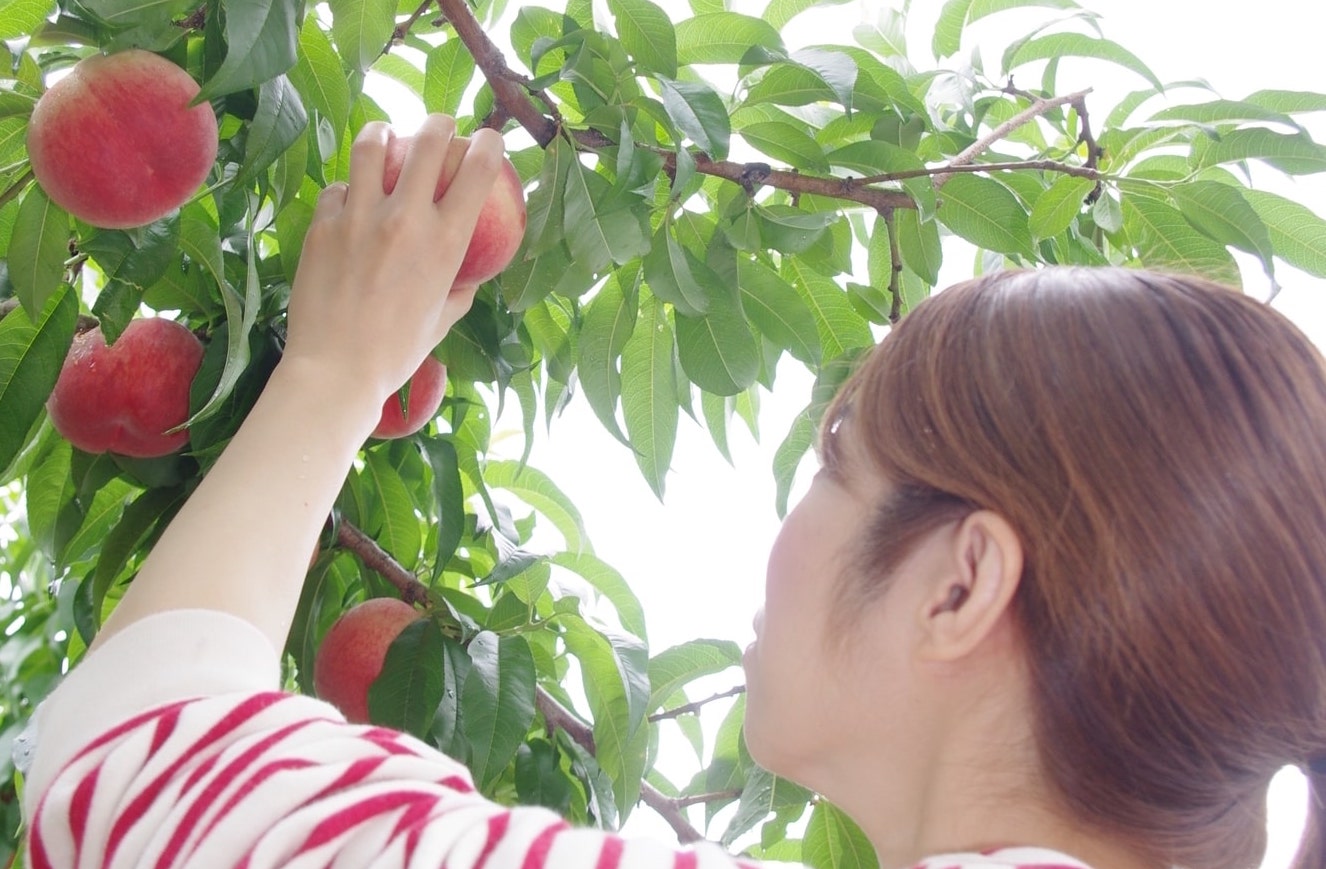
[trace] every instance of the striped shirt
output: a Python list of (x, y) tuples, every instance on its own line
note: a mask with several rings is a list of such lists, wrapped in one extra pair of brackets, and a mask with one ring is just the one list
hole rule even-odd
[[(334, 708), (313, 698), (278, 692), (277, 657), (256, 627), (214, 611), (178, 611), (148, 618), (127, 628), (86, 659), (38, 710), (28, 744), (35, 746), (24, 795), (31, 868), (218, 869), (408, 869), (445, 866), (451, 869), (755, 869), (756, 864), (706, 842), (686, 847), (573, 827), (546, 808), (500, 806), (476, 792), (466, 767), (411, 736), (380, 727), (348, 724)], [(1019, 848), (984, 854), (941, 855), (926, 860), (916, 869), (1087, 869), (1080, 862), (1045, 849)]]

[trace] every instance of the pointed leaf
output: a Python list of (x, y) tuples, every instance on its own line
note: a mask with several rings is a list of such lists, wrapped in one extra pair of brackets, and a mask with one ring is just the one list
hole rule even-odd
[(1029, 218), (1029, 228), (1034, 239), (1050, 238), (1066, 230), (1085, 206), (1085, 198), (1095, 186), (1095, 182), (1089, 179), (1066, 175), (1057, 180), (1036, 199)]
[(879, 864), (877, 855), (869, 840), (849, 816), (826, 801), (821, 800), (814, 809), (802, 843), (802, 859), (812, 869), (878, 869)]
[(1215, 181), (1193, 181), (1170, 188), (1171, 197), (1185, 217), (1193, 226), (1217, 241), (1259, 256), (1268, 275), (1273, 273), (1272, 257), (1273, 249), (1269, 231), (1256, 211), (1235, 187)]
[(623, 629), (642, 640), (647, 640), (647, 630), (642, 605), (622, 575), (609, 565), (587, 552), (560, 552), (550, 558), (552, 564), (571, 571), (583, 579), (604, 596), (613, 606)]
[(1288, 174), (1309, 174), (1326, 171), (1326, 147), (1315, 142), (1304, 133), (1293, 134), (1281, 133), (1265, 128), (1257, 127), (1234, 130), (1224, 134), (1197, 154), (1201, 166), (1254, 159), (1258, 159)]
[(1131, 194), (1123, 199), (1124, 227), (1137, 249), (1137, 260), (1144, 266), (1193, 273), (1236, 287), (1241, 284), (1237, 265), (1225, 246), (1194, 229), (1177, 209), (1160, 200)]
[(367, 700), (370, 718), (373, 722), (401, 730), (421, 738), (426, 738), (444, 694), (444, 668), (445, 654), (444, 637), (435, 620), (421, 617), (405, 627), (388, 648), (381, 671), (369, 688)]
[(973, 0), (947, 0), (941, 10), (933, 32), (931, 48), (933, 57), (937, 60), (954, 55), (960, 48), (962, 35), (967, 20), (968, 12)]
[(737, 269), (743, 309), (752, 325), (779, 348), (788, 350), (794, 357), (812, 366), (817, 366), (821, 357), (820, 338), (815, 319), (802, 296), (777, 273), (755, 260), (740, 258)]
[(1307, 207), (1270, 192), (1254, 190), (1242, 190), (1243, 197), (1255, 210), (1267, 228), (1275, 255), (1291, 265), (1320, 278), (1326, 278), (1326, 221)]
[(651, 0), (608, 0), (608, 7), (614, 17), (619, 37), (624, 48), (636, 61), (640, 71), (672, 78), (676, 77), (678, 64), (677, 36), (668, 14)]
[(639, 466), (655, 495), (661, 500), (676, 438), (678, 418), (677, 391), (673, 361), (674, 339), (661, 300), (642, 297), (638, 322), (622, 353), (622, 407), (627, 432)]
[(1014, 194), (997, 181), (972, 174), (960, 174), (949, 177), (942, 190), (938, 219), (957, 235), (984, 249), (1012, 255), (1032, 256), (1031, 234), (1028, 225), (1028, 215)]
[(758, 375), (760, 364), (759, 348), (748, 327), (734, 288), (711, 295), (709, 311), (702, 317), (690, 317), (677, 313), (676, 318), (677, 349), (682, 368), (691, 381), (704, 390), (723, 395), (734, 395), (752, 384)]
[(513, 759), (534, 718), (535, 669), (529, 646), (521, 636), (500, 637), (489, 631), (480, 632), (470, 643), (468, 649), (472, 665), (465, 679), (461, 700), (463, 729), (471, 749), (469, 765), (477, 784), (482, 788), (489, 787)]
[(449, 39), (429, 52), (426, 60), (423, 99), (426, 111), (454, 115), (458, 113), (465, 93), (476, 72), (476, 64), (472, 56), (459, 39)]
[(222, 64), (203, 85), (197, 100), (203, 100), (255, 86), (291, 69), (296, 64), (299, 21), (305, 5), (299, 0), (225, 0), (225, 21), (226, 55)]
[(621, 382), (618, 364), (622, 351), (635, 327), (637, 316), (637, 302), (625, 297), (617, 278), (612, 276), (587, 307), (580, 335), (580, 357), (578, 369), (586, 398), (602, 425), (621, 442), (629, 446), (629, 441), (619, 428), (616, 417), (617, 404), (621, 393)]
[(257, 109), (245, 142), (244, 160), (232, 184), (242, 186), (258, 173), (264, 170), (297, 141), (303, 140), (308, 118), (299, 94), (284, 74), (262, 84), (259, 89)]
[(0, 468), (7, 468), (23, 447), (29, 432), (42, 411), (45, 403), (57, 380), (64, 359), (71, 345), (78, 314), (78, 296), (70, 286), (64, 285), (56, 288), (36, 317), (32, 317), (22, 308), (14, 309), (0, 321)]
[(396, 5), (395, 0), (329, 0), (329, 7), (333, 16), (332, 32), (340, 54), (351, 70), (366, 71), (373, 65), (390, 41), (394, 30)]
[(696, 679), (741, 666), (741, 651), (736, 643), (728, 640), (696, 639), (674, 646), (659, 653), (650, 660), (648, 670), (651, 692), (648, 708), (650, 712), (661, 710), (665, 702), (685, 686)]
[(47, 301), (60, 285), (64, 272), (64, 261), (69, 255), (69, 218), (66, 212), (50, 200), (39, 185), (31, 185), (19, 208), (8, 250), (8, 274), (19, 300), (31, 317), (43, 311)]
[(568, 497), (543, 473), (527, 465), (523, 466), (516, 461), (491, 461), (485, 466), (483, 476), (489, 487), (504, 489), (513, 493), (550, 520), (564, 539), (568, 550), (575, 552), (592, 552), (592, 548), (585, 538), (583, 524), (580, 514)]
[(753, 47), (761, 47), (774, 52), (785, 52), (783, 41), (776, 27), (761, 19), (733, 12), (724, 11), (697, 15), (679, 22), (676, 27), (678, 62), (682, 65), (696, 64), (739, 63)]
[(1143, 61), (1131, 52), (1112, 41), (1076, 33), (1055, 33), (1028, 41), (1015, 51), (1005, 65), (1005, 74), (1024, 64), (1038, 60), (1059, 59), (1066, 57), (1085, 57), (1103, 60), (1122, 66), (1145, 78), (1160, 91), (1164, 91), (1164, 85)]
[(721, 98), (708, 83), (675, 81), (661, 77), (662, 98), (665, 109), (678, 129), (715, 160), (727, 159), (731, 130), (729, 113)]
[(339, 139), (347, 127), (351, 101), (350, 87), (337, 54), (328, 37), (317, 24), (317, 15), (307, 15), (298, 34), (298, 61), (288, 74), (291, 81), (302, 96), (306, 106), (315, 110), (330, 122), (335, 140)]

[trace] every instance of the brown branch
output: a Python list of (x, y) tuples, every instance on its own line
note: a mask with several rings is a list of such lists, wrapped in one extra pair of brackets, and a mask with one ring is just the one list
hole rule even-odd
[[(1053, 109), (1072, 104), (1082, 115), (1085, 97), (1092, 90), (1086, 89), (1068, 95), (1046, 99), (1035, 98), (1031, 106), (998, 126), (950, 160), (947, 168), (952, 169), (974, 163), (977, 158), (997, 142), (1001, 140), (1017, 129), (1044, 115)], [(949, 172), (934, 175), (934, 186), (939, 189), (953, 173)]]
[(943, 166), (879, 174), (855, 179), (858, 183), (869, 184), (902, 180), (918, 177), (948, 175), (963, 172), (971, 173), (1026, 170), (1036, 170), (1051, 171), (1099, 181), (1100, 173), (1097, 168), (1086, 166), (1076, 166), (1053, 160), (1029, 160), (1003, 163), (984, 163), (959, 165), (947, 164)]
[(349, 521), (342, 520), (337, 530), (337, 542), (359, 556), (366, 566), (375, 571), (395, 587), (404, 601), (413, 604), (429, 604), (428, 588), (420, 582), (414, 574), (405, 568), (383, 549), (368, 535)]
[(719, 693), (707, 698), (657, 713), (649, 717), (649, 721), (653, 722), (680, 717), (682, 715), (696, 712), (709, 703), (722, 699), (744, 693), (746, 689), (744, 685), (735, 687), (727, 691)]
[[(366, 565), (377, 572), (399, 590), (403, 601), (428, 604), (428, 589), (409, 571), (402, 566), (370, 537), (350, 522), (343, 520), (338, 525), (337, 542), (358, 555)], [(562, 705), (544, 689), (535, 685), (536, 706), (549, 724), (564, 731), (578, 744), (591, 753), (595, 751), (592, 727)], [(690, 824), (677, 800), (668, 797), (646, 781), (641, 782), (641, 800), (668, 822), (683, 845), (703, 839), (703, 835)]]

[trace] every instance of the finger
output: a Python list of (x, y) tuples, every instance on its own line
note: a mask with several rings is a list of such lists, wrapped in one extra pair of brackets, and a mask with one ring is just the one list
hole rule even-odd
[(392, 135), (391, 127), (384, 122), (374, 121), (365, 124), (352, 145), (349, 170), (350, 187), (346, 204), (347, 208), (357, 208), (359, 203), (370, 204), (381, 200), (383, 196), (383, 180), (388, 143)]
[(430, 114), (415, 136), (405, 157), (396, 189), (404, 196), (414, 198), (430, 204), (436, 199), (434, 195), (440, 177), (449, 161), (448, 156), (455, 138), (456, 126), (454, 118), (440, 114)]
[(446, 298), (439, 319), (439, 324), (442, 329), (442, 338), (472, 307), (480, 284), (453, 285)]
[(490, 129), (480, 129), (472, 137), (454, 178), (439, 202), (439, 213), (445, 220), (449, 229), (468, 241), (480, 211), (494, 184), (503, 156), (504, 145), (501, 135)]
[(327, 219), (337, 214), (344, 208), (348, 192), (348, 186), (343, 182), (334, 182), (323, 189), (319, 195), (311, 221), (310, 225)]

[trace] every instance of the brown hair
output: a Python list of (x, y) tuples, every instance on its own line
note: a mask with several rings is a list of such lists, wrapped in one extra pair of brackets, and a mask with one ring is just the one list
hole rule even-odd
[[(996, 510), (1014, 526), (1025, 548), (1025, 572), (1013, 607), (1028, 651), (1038, 748), (1045, 774), (1068, 812), (1168, 865), (1210, 868), (1256, 866), (1265, 848), (1265, 802), (1269, 780), (1281, 766), (1326, 757), (1326, 373), (1321, 356), (1289, 321), (1262, 303), (1204, 280), (1121, 269), (1053, 269), (1000, 273), (952, 287), (917, 307), (866, 360), (829, 407), (820, 448), (834, 462), (839, 436), (860, 438), (874, 469), (892, 484), (862, 544), (862, 570), (848, 571), (836, 609), (844, 627), (882, 587), (881, 581), (925, 534), (976, 508)], [(1325, 866), (1326, 775), (1313, 775), (1314, 807), (1297, 865), (1303, 869)]]

